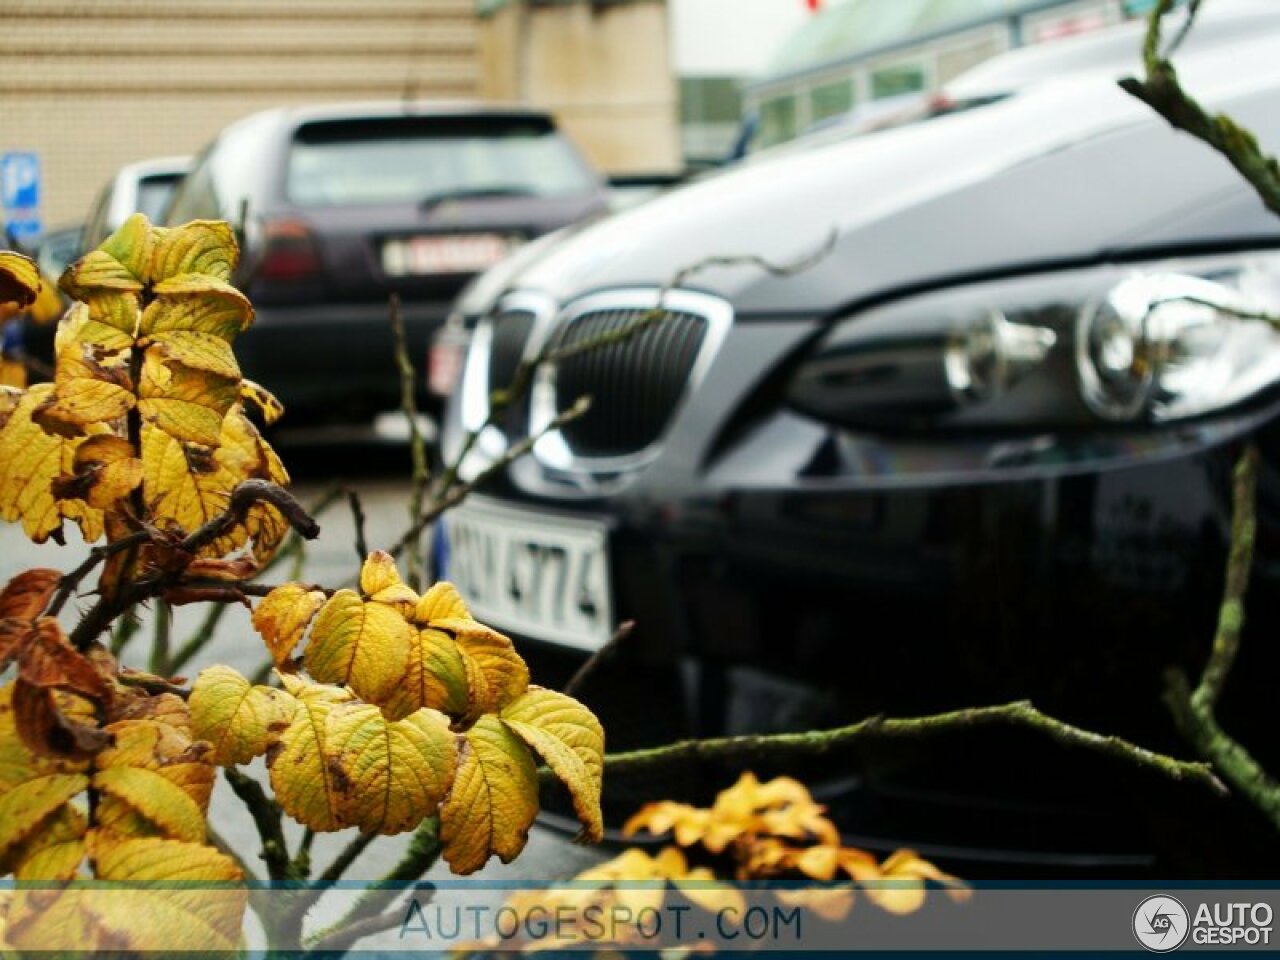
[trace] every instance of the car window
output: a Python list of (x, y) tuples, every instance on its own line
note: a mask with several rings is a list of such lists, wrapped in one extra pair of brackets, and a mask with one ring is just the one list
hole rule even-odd
[(597, 182), (566, 140), (545, 121), (530, 119), (409, 117), (354, 121), (333, 121), (305, 124), (297, 130), (288, 154), (286, 190), (289, 201), (302, 206), (335, 206), (364, 204), (420, 202), (466, 193), (487, 192), (549, 196), (580, 195), (594, 190)]
[(191, 171), (178, 183), (165, 217), (165, 222), (170, 225), (179, 224), (198, 219), (220, 219), (220, 212), (217, 194), (214, 190), (212, 171), (216, 151), (211, 148), (195, 160)]
[(86, 221), (84, 232), (84, 242), (86, 250), (95, 248), (105, 239), (108, 233), (105, 224), (114, 185), (114, 179), (101, 189), (94, 202)]
[(161, 222), (169, 202), (182, 178), (179, 174), (158, 174), (143, 177), (139, 180), (137, 192), (137, 209), (154, 222)]

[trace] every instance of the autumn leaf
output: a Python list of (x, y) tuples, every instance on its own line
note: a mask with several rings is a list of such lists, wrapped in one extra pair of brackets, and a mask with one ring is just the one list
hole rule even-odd
[(537, 780), (535, 767), (528, 749), (494, 716), (482, 716), (461, 738), (456, 776), (440, 810), (443, 856), (456, 874), (469, 874), (480, 869), (494, 853), (505, 863), (511, 862), (524, 848), (530, 827), (537, 812)]
[(325, 602), (325, 595), (322, 591), (309, 588), (301, 584), (289, 583), (273, 589), (258, 605), (252, 616), (252, 624), (264, 641), (277, 667), (282, 667), (290, 662), (293, 651), (301, 641), (309, 624)]
[(70, 804), (65, 804), (45, 819), (27, 839), (12, 850), (9, 858), (13, 863), (13, 875), (20, 882), (29, 881), (63, 882), (75, 877), (86, 852), (84, 840), (88, 822), (84, 814)]
[(202, 277), (189, 277), (179, 283), (169, 282), (161, 286), (166, 292), (156, 297), (142, 312), (138, 329), (140, 336), (157, 336), (176, 331), (189, 331), (213, 335), (229, 342), (250, 325), (253, 315), (252, 307), (246, 297), (234, 287)]
[[(157, 519), (191, 533), (225, 510), (231, 493), (243, 480), (259, 478), (284, 486), (289, 478), (278, 457), (240, 410), (235, 407), (224, 420), (217, 449), (181, 442), (161, 430), (144, 423), (142, 432), (143, 496)], [(251, 541), (254, 558), (261, 564), (270, 560), (288, 531), (288, 523), (274, 506), (260, 502), (251, 507), (243, 523), (236, 524), (201, 551), (201, 556), (222, 557)]]
[(393, 559), (390, 554), (383, 551), (375, 551), (369, 554), (362, 566), (360, 577), (360, 590), (371, 601), (388, 605), (396, 608), (406, 615), (412, 613), (419, 601), (419, 595), (402, 581)]
[(156, 285), (193, 275), (225, 282), (230, 280), (238, 261), (238, 249), (234, 232), (229, 224), (223, 221), (197, 220), (178, 227), (156, 232), (160, 235), (151, 252), (148, 275), (149, 281)]
[(57, 499), (79, 499), (96, 509), (104, 510), (130, 495), (141, 484), (143, 477), (143, 463), (136, 455), (133, 446), (124, 438), (110, 434), (103, 434), (88, 438), (78, 446), (73, 458), (72, 475), (62, 477), (54, 481), (52, 489)]
[(239, 388), (238, 379), (224, 374), (189, 366), (174, 355), (169, 347), (157, 343), (145, 351), (137, 390), (138, 408), (144, 419), (176, 440), (212, 447), (219, 445), (224, 418), (238, 399)]
[[(207, 741), (193, 740), (189, 729), (166, 712), (171, 695), (147, 698), (159, 702), (150, 710), (130, 709), (131, 713), (143, 715), (110, 723), (105, 729), (113, 738), (113, 745), (94, 757), (95, 766), (100, 770), (116, 767), (137, 767), (154, 771), (179, 788), (190, 797), (202, 814), (207, 811), (216, 771), (211, 761), (212, 747)], [(185, 710), (185, 702), (178, 700)]]
[(338, 819), (344, 824), (357, 826), (365, 833), (397, 834), (416, 827), (424, 818), (435, 813), (453, 777), (458, 752), (446, 716), (427, 708), (390, 723), (375, 705), (352, 703), (333, 708), (326, 719), (325, 745), (331, 759), (329, 767), (336, 794)]
[(529, 675), (527, 666), (507, 637), (474, 620), (454, 585), (447, 582), (440, 582), (433, 585), (419, 601), (413, 614), (415, 622), (421, 627), (448, 633), (457, 645), (468, 673), (469, 707), (466, 717), (468, 721), (484, 713), (497, 712), (524, 693), (528, 687)]
[(304, 656), (307, 669), (314, 678), (323, 682), (346, 684), (365, 700), (378, 704), (388, 700), (403, 677), (414, 634), (412, 626), (393, 608), (380, 603), (364, 601), (354, 590), (340, 590), (329, 599), (316, 617)]
[(603, 837), (603, 820), (600, 805), (602, 786), (604, 747), (604, 731), (594, 714), (576, 700), (564, 694), (533, 686), (521, 697), (508, 705), (500, 715), (502, 722), (541, 757), (571, 792), (576, 812), (583, 826), (583, 839), (598, 843)]
[(204, 842), (205, 836), (205, 823), (200, 808), (182, 789), (158, 773), (142, 767), (114, 766), (94, 774), (91, 785), (103, 794), (118, 799), (138, 814), (158, 827), (162, 835), (173, 839), (196, 843)]
[(26, 840), (47, 818), (61, 808), (65, 803), (88, 787), (89, 779), (81, 774), (48, 774), (19, 783), (0, 796), (0, 859), (5, 858), (12, 848)]
[(12, 578), (0, 592), (0, 620), (12, 618), (32, 620), (44, 611), (62, 579), (60, 571), (44, 568), (33, 568), (25, 571)]
[(328, 714), (336, 707), (354, 699), (348, 690), (324, 684), (314, 684), (288, 674), (280, 674), (285, 690), (298, 701), (292, 721), (268, 751), (267, 758), (271, 783), (277, 800), (286, 813), (302, 824), (320, 832), (329, 832), (342, 828), (339, 810), (339, 800), (330, 771), (326, 732)]
[(271, 741), (291, 720), (297, 702), (282, 690), (252, 684), (229, 666), (213, 666), (202, 671), (193, 686), (189, 702), (194, 735), (213, 744), (212, 763), (224, 766), (246, 763), (265, 752)]
[(269, 426), (278, 421), (285, 413), (284, 406), (278, 398), (264, 387), (251, 380), (241, 380), (240, 391), (241, 402), (257, 410), (265, 423)]
[[(33, 413), (52, 396), (53, 384), (41, 384), (33, 387), (23, 395), (0, 430), (0, 518), (10, 521), (21, 520), (24, 531), (34, 542), (42, 543), (52, 535), (60, 533), (64, 517), (79, 522), (85, 541), (94, 542), (103, 532), (102, 512), (81, 503), (56, 500), (52, 490), (55, 480), (73, 472), (75, 453), (83, 438), (67, 438), (48, 433), (32, 420)], [(89, 433), (102, 433), (107, 429), (99, 424), (87, 429)]]
[(469, 670), (463, 654), (451, 636), (441, 631), (427, 628), (413, 632), (404, 676), (382, 709), (392, 719), (403, 717), (422, 707), (432, 708), (454, 717), (461, 717), (468, 713), (471, 693), (469, 678), (479, 670), (473, 665)]
[(27, 257), (11, 251), (0, 251), (0, 303), (14, 303), (23, 308), (34, 302), (41, 288), (41, 281), (38, 267), (34, 261)]
[(0, 796), (17, 785), (40, 776), (56, 773), (79, 773), (88, 766), (84, 760), (71, 760), (61, 757), (37, 754), (28, 747), (18, 735), (15, 713), (12, 701), (15, 686), (12, 682), (0, 687)]

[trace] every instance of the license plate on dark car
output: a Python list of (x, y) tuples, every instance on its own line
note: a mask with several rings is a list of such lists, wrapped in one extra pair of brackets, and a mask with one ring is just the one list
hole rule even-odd
[(475, 496), (445, 517), (450, 552), (447, 574), (468, 601), (475, 617), (499, 629), (564, 646), (596, 651), (610, 639), (614, 627), (609, 573), (606, 526), (601, 522), (502, 506)]
[(390, 276), (472, 273), (484, 270), (501, 260), (511, 248), (507, 237), (497, 234), (468, 234), (445, 236), (422, 236), (385, 240), (382, 249), (382, 265), (384, 273)]

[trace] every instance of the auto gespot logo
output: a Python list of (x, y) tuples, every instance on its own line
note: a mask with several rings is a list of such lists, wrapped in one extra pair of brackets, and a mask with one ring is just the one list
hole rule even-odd
[(1200, 903), (1193, 917), (1177, 898), (1162, 894), (1148, 897), (1139, 904), (1133, 915), (1132, 930), (1139, 943), (1148, 950), (1159, 953), (1171, 952), (1184, 944), (1189, 939), (1196, 944), (1225, 946), (1240, 945), (1270, 945), (1274, 911), (1270, 904), (1263, 902)]

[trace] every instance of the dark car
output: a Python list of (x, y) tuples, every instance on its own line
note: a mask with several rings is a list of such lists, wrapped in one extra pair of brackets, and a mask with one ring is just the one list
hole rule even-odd
[[(1136, 48), (1131, 63), (1037, 84), (983, 108), (745, 164), (553, 241), (474, 288), (465, 309), (484, 313), (444, 429), (444, 456), (457, 456), (469, 431), (480, 432), (462, 473), (470, 478), (584, 394), (595, 400), (587, 415), (551, 433), (448, 520), (436, 544), (441, 573), (459, 583), (478, 616), (520, 638), (539, 682), (557, 684), (608, 641), (620, 619), (637, 625), (581, 690), (603, 719), (613, 749), (695, 736), (833, 726), (878, 714), (904, 716), (1025, 699), (1070, 722), (1187, 755), (1160, 700), (1165, 667), (1199, 673), (1214, 630), (1229, 532), (1231, 467), (1248, 440), (1262, 448), (1259, 549), (1240, 663), (1223, 707), (1223, 723), (1274, 769), (1280, 769), (1273, 717), (1280, 542), (1280, 334), (1204, 304), (1280, 310), (1280, 223), (1219, 155), (1167, 125), (1117, 88), (1114, 77), (1139, 68)], [(1016, 729), (985, 729), (943, 739), (896, 740), (814, 769), (848, 834), (1010, 872), (1089, 870), (1274, 874), (1277, 837), (1252, 811)], [(1264, 145), (1280, 145), (1280, 40), (1260, 29), (1247, 38), (1183, 51), (1179, 74), (1193, 91), (1257, 131)], [(713, 255), (752, 254), (783, 264), (819, 251), (833, 234), (828, 253), (807, 270), (782, 277), (746, 263), (702, 269), (660, 299), (667, 318), (625, 342), (541, 367), (528, 399), (489, 423), (489, 390), (507, 384), (521, 359), (618, 329), (647, 314), (679, 272)], [(728, 783), (704, 775), (684, 784), (645, 787), (705, 796)]]
[(290, 413), (289, 424), (314, 418), (355, 420), (398, 405), (400, 391), (387, 303), (393, 293), (401, 298), (412, 358), (424, 358), (430, 333), (444, 320), (450, 302), (469, 279), (527, 241), (606, 207), (603, 183), (546, 113), (518, 108), (396, 102), (281, 109), (255, 114), (229, 127), (201, 155), (168, 212), (170, 224), (198, 218), (224, 218), (243, 225), (243, 257), (236, 281), (254, 301), (258, 317), (237, 346), (245, 376), (271, 385)]

